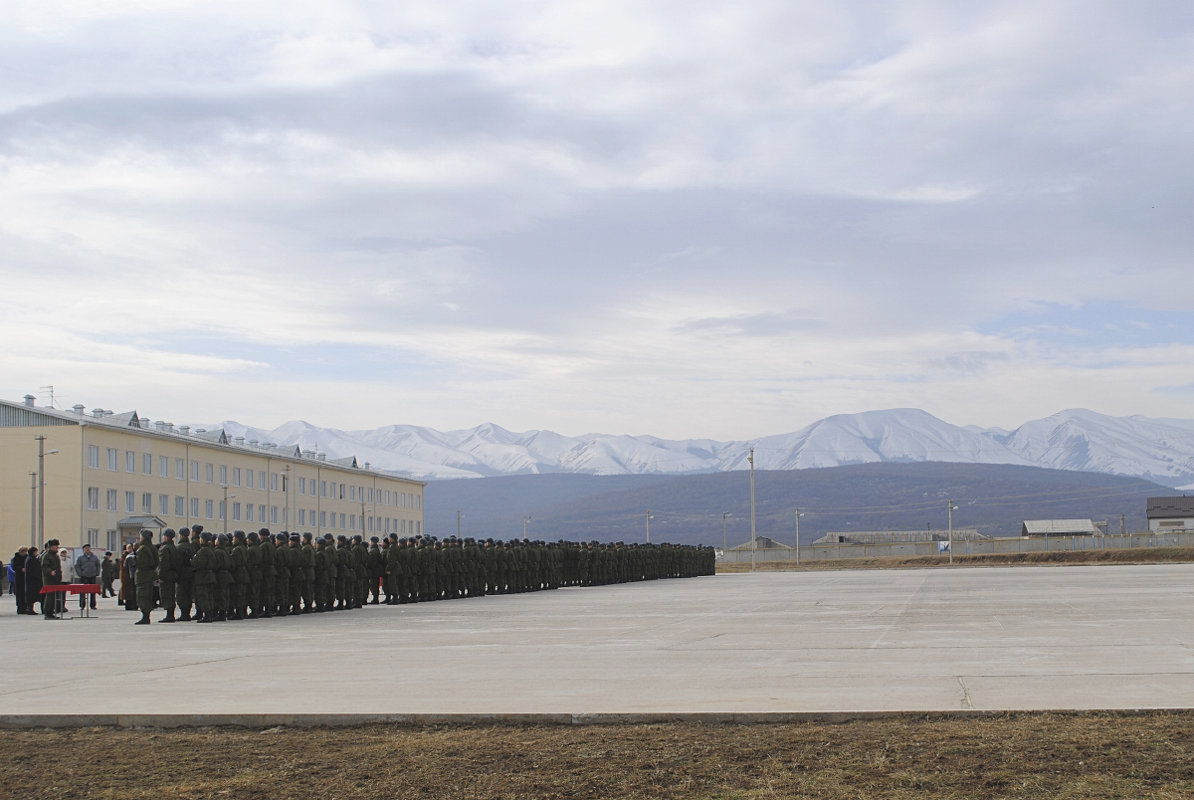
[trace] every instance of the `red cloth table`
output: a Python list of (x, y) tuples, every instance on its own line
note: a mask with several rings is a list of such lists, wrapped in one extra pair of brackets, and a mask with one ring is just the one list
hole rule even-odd
[[(55, 594), (59, 593), (77, 595), (98, 594), (102, 591), (99, 584), (54, 584), (41, 587), (40, 594)], [(88, 604), (84, 603), (83, 610), (79, 617), (90, 617)]]

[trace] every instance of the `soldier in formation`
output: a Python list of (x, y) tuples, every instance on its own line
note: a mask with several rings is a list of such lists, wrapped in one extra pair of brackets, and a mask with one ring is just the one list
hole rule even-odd
[(148, 624), (155, 578), (158, 583), (166, 622), (197, 620), (202, 623), (264, 618), (361, 608), (368, 603), (393, 605), (617, 583), (715, 574), (714, 551), (709, 547), (586, 542), (438, 538), (429, 536), (371, 538), (368, 546), (360, 536), (272, 533), (267, 529), (214, 536), (197, 524), (192, 529), (166, 530), (155, 548), (150, 531), (144, 531), (135, 558), (138, 604), (144, 613), (138, 624)]

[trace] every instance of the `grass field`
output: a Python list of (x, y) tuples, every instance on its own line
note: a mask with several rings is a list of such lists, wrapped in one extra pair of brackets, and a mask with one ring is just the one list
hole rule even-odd
[[(748, 726), (689, 724), (504, 727), (369, 727), (344, 729), (22, 730), (5, 732), (0, 751), (0, 796), (17, 800), (95, 798), (126, 800), (257, 798), (263, 800), (377, 800), (383, 798), (683, 798), (697, 800), (924, 798), (1151, 798), (1159, 800), (1194, 797), (1194, 713), (1090, 714), (1069, 715), (1043, 713), (954, 718), (908, 716), (843, 722)], [(346, 684), (345, 690), (366, 690), (363, 686)]]

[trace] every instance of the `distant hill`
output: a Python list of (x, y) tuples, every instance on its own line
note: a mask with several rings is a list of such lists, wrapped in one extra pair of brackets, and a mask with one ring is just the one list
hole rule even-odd
[(490, 423), (465, 430), (442, 432), (418, 426), (396, 425), (371, 430), (343, 431), (292, 421), (269, 431), (231, 421), (193, 428), (223, 428), (228, 436), (301, 447), (337, 458), (355, 456), (360, 464), (422, 480), (542, 474), (632, 475), (687, 475), (745, 470), (752, 446), (757, 470), (799, 470), (859, 464), (942, 462), (1031, 466), (1138, 477), (1175, 488), (1194, 483), (1194, 421), (1107, 416), (1080, 409), (1064, 411), (1010, 431), (954, 426), (918, 409), (894, 409), (828, 417), (798, 431), (746, 441), (721, 442), (708, 439), (668, 440), (647, 436), (592, 434), (570, 437), (546, 431), (512, 432)]
[[(1150, 481), (1102, 474), (1006, 465), (924, 462), (900, 464), (866, 464), (818, 469), (756, 471), (756, 533), (787, 543), (795, 543), (795, 508), (802, 508), (801, 539), (806, 544), (830, 531), (947, 529), (947, 500), (955, 501), (954, 524), (995, 536), (1018, 536), (1023, 519), (1089, 518), (1109, 522), (1110, 532), (1119, 532), (1122, 514), (1127, 530), (1145, 530), (1145, 498), (1173, 494), (1173, 490)], [(722, 545), (722, 513), (729, 512), (726, 527), (729, 546), (749, 540), (749, 472), (739, 471), (683, 476), (528, 475), (432, 482), (425, 488), (426, 530), (439, 536), (457, 533), (456, 510), (460, 510), (462, 535), (506, 539), (522, 536), (522, 517), (529, 514), (528, 535), (537, 539), (645, 541), (646, 513), (651, 510), (651, 540)]]

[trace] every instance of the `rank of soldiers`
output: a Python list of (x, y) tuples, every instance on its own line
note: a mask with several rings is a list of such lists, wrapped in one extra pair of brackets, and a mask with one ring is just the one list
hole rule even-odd
[(607, 584), (715, 574), (714, 550), (708, 547), (666, 544), (581, 543), (458, 538), (372, 536), (367, 544), (362, 536), (259, 531), (214, 535), (196, 524), (192, 529), (164, 530), (160, 544), (154, 545), (151, 532), (143, 529), (135, 557), (137, 590), (145, 595), (140, 624), (148, 624), (155, 578), (166, 623), (193, 621), (204, 623), (263, 618), (361, 608), (368, 604), (392, 605)]

